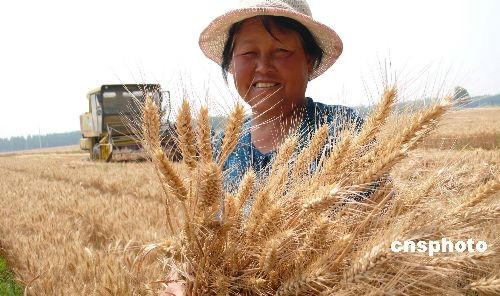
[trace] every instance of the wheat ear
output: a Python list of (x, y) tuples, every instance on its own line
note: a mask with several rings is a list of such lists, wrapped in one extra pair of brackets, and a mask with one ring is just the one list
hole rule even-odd
[(259, 191), (256, 195), (250, 214), (246, 222), (245, 229), (247, 237), (254, 237), (259, 225), (263, 225), (265, 222), (269, 222), (271, 218), (275, 218), (275, 216), (278, 211), (277, 205), (268, 202), (269, 195), (269, 191)]
[(395, 101), (397, 95), (397, 91), (395, 87), (390, 88), (385, 90), (380, 103), (379, 103), (374, 111), (372, 111), (366, 120), (362, 129), (356, 141), (356, 145), (361, 148), (374, 140), (376, 135), (380, 130), (385, 123), (391, 111)]
[(276, 296), (299, 295), (308, 295), (307, 291), (315, 284), (322, 283), (325, 279), (324, 270), (320, 268), (317, 268), (313, 271), (306, 271), (295, 277), (284, 282), (278, 289), (275, 294)]
[(326, 123), (320, 127), (314, 134), (307, 147), (300, 152), (294, 165), (293, 171), (292, 180), (297, 180), (302, 174), (306, 173), (310, 173), (309, 169), (312, 163), (318, 155), (323, 147), (328, 135), (329, 127)]
[(259, 268), (265, 273), (270, 273), (274, 268), (277, 263), (276, 261), (284, 256), (279, 256), (280, 250), (286, 249), (285, 245), (288, 239), (289, 240), (294, 236), (294, 232), (291, 230), (287, 230), (286, 232), (280, 233), (275, 237), (272, 238), (263, 244), (263, 248), (259, 260)]
[(477, 281), (473, 282), (468, 286), (470, 290), (475, 291), (486, 294), (487, 295), (499, 295), (500, 293), (500, 276), (496, 275), (489, 278), (484, 278)]
[(308, 198), (303, 202), (302, 207), (303, 210), (308, 213), (325, 211), (341, 199), (345, 194), (337, 185), (326, 185), (317, 189), (312, 198)]
[(326, 157), (326, 158), (321, 166), (320, 170), (313, 175), (310, 182), (312, 184), (330, 184), (337, 181), (337, 177), (342, 170), (345, 165), (344, 164), (349, 162), (350, 158), (352, 154), (353, 147), (352, 143), (353, 139), (352, 135), (348, 132), (344, 132), (338, 143), (335, 145), (333, 150), (330, 155)]
[(159, 249), (169, 256), (177, 256), (180, 252), (181, 246), (179, 241), (172, 238), (170, 238), (165, 240), (165, 241), (161, 243), (149, 244), (141, 248), (141, 250), (134, 263), (136, 265), (137, 271), (140, 271), (144, 262), (145, 258), (152, 252)]
[(244, 175), (241, 182), (240, 183), (238, 190), (236, 194), (236, 198), (238, 205), (238, 209), (240, 212), (242, 208), (250, 197), (252, 193), (254, 187), (255, 177), (255, 173), (253, 169), (249, 169)]
[[(272, 196), (271, 194), (265, 195), (266, 197), (271, 196), (275, 198), (272, 198), (276, 201), (281, 197), (286, 189), (288, 179), (289, 169), (289, 162), (293, 155), (298, 143), (298, 136), (289, 136), (280, 147), (276, 155), (273, 160), (273, 162), (265, 183), (265, 186), (261, 187), (260, 191), (272, 192)], [(259, 197), (263, 195), (257, 194), (256, 202), (255, 203), (259, 209), (264, 209), (261, 205)], [(262, 206), (265, 206), (265, 202), (269, 200), (265, 199), (267, 200), (263, 200)]]
[(217, 161), (219, 165), (223, 165), (230, 153), (233, 151), (237, 144), (242, 130), (242, 126), (244, 121), (244, 110), (242, 105), (238, 103), (233, 111), (230, 115), (226, 126), (224, 135), (221, 146), (220, 153), (218, 156)]
[(160, 147), (160, 120), (159, 111), (157, 106), (150, 96), (146, 96), (146, 99), (143, 108), (141, 109), (142, 115), (142, 133), (144, 145), (147, 151), (151, 152), (155, 149)]
[(425, 262), (427, 266), (437, 266), (455, 268), (459, 266), (467, 265), (472, 266), (477, 266), (481, 262), (485, 262), (489, 261), (495, 257), (495, 251), (487, 251), (483, 253), (474, 253), (470, 254), (458, 255), (448, 257), (439, 257), (431, 259), (429, 262)]
[(238, 202), (236, 198), (233, 194), (227, 193), (224, 198), (223, 217), (223, 222), (232, 226), (230, 227), (239, 227), (239, 225), (235, 225), (239, 213), (238, 212)]
[(216, 206), (218, 201), (222, 198), (222, 180), (221, 175), (220, 168), (217, 164), (213, 162), (208, 163), (203, 165), (201, 169), (200, 180), (200, 185), (198, 193), (199, 195), (198, 203), (197, 208), (198, 206), (199, 211), (208, 211)]
[(356, 260), (352, 266), (344, 273), (344, 277), (345, 281), (350, 282), (355, 282), (359, 279), (363, 277), (365, 273), (384, 263), (388, 258), (390, 254), (387, 250), (387, 246), (385, 249), (382, 245), (377, 245), (372, 248), (360, 258)]
[(280, 168), (284, 166), (287, 166), (289, 161), (293, 154), (298, 143), (298, 137), (296, 136), (291, 136), (286, 138), (286, 139), (280, 147), (275, 157), (274, 158), (271, 170), (271, 176)]
[(191, 113), (189, 104), (187, 100), (183, 100), (183, 102), (179, 110), (176, 129), (178, 135), (179, 147), (181, 151), (183, 159), (185, 163), (190, 169), (194, 169), (196, 166), (196, 157), (195, 138), (193, 130)]
[(202, 162), (208, 163), (212, 160), (213, 154), (212, 156), (211, 135), (211, 127), (209, 117), (208, 109), (205, 105), (200, 108), (198, 119), (198, 149)]
[(187, 190), (181, 178), (173, 167), (171, 161), (166, 157), (161, 148), (157, 148), (154, 155), (156, 162), (156, 166), (164, 180), (168, 186), (169, 190), (178, 200), (182, 201), (186, 200), (187, 196)]
[(330, 218), (329, 218), (322, 215), (314, 221), (311, 226), (306, 233), (306, 236), (302, 245), (301, 249), (308, 254), (315, 253), (319, 253), (328, 246), (329, 240), (328, 241), (329, 233), (333, 230), (330, 228), (334, 227)]
[(486, 199), (490, 196), (494, 194), (499, 192), (500, 188), (500, 176), (497, 176), (496, 178), (489, 181), (472, 192), (463, 204), (460, 205), (459, 209), (470, 208), (475, 206)]
[(449, 110), (452, 105), (450, 99), (448, 98), (428, 108), (414, 116), (410, 123), (410, 126), (404, 129), (402, 133), (392, 141), (389, 142), (389, 146), (391, 143), (395, 146), (403, 147), (404, 150), (407, 151), (413, 148), (422, 140), (435, 128), (440, 118)]
[[(409, 126), (393, 139), (389, 140), (388, 143), (379, 144), (374, 153), (369, 153), (357, 162), (357, 168), (361, 168), (363, 163), (372, 163), (369, 167), (363, 169), (363, 172), (351, 183), (363, 186), (377, 181), (383, 176), (398, 162), (402, 159), (409, 150), (415, 148), (418, 143), (431, 131), (435, 128), (437, 121), (451, 106), (448, 101), (433, 106), (416, 115)], [(344, 182), (348, 181), (347, 178)], [(375, 158), (375, 161), (371, 160)]]

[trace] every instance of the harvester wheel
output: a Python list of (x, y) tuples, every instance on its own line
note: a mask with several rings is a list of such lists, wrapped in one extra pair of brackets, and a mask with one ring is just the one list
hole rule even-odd
[[(96, 144), (96, 138), (91, 138), (91, 145), (89, 151), (89, 156), (91, 161), (97, 160), (99, 156), (95, 154), (99, 153), (99, 151), (98, 146)], [(97, 146), (97, 150), (96, 151), (96, 146)]]

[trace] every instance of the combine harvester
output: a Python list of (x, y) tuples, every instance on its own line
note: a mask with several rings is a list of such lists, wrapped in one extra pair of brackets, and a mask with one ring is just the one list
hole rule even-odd
[[(80, 115), (80, 125), (82, 137), (80, 141), (80, 148), (89, 152), (90, 160), (112, 161), (113, 155), (142, 155), (140, 140), (131, 127), (131, 123), (140, 124), (140, 106), (145, 100), (146, 96), (152, 97), (156, 104), (161, 107), (162, 113), (166, 113), (165, 106), (170, 107), (170, 93), (162, 90), (159, 84), (129, 84), (125, 85), (105, 85), (90, 91), (87, 95), (89, 106), (88, 111)], [(163, 122), (161, 131), (163, 140), (162, 145), (166, 151), (170, 153), (172, 159), (178, 159), (179, 155), (177, 151), (174, 126), (168, 120)]]

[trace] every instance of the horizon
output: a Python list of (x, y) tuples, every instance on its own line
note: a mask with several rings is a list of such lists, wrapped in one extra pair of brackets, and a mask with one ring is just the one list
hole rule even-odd
[[(7, 137), (0, 137), (1, 140), (8, 140), (12, 138), (23, 138), (27, 139), (29, 136), (34, 138), (48, 136), (58, 134), (69, 134), (77, 132), (80, 132), (80, 129), (74, 129), (76, 130), (71, 130), (56, 132), (42, 133), (22, 135), (15, 135)], [(489, 94), (485, 95), (480, 95), (469, 98), (474, 99), (480, 99), (498, 96), (500, 96), (500, 93), (496, 94), (490, 95)], [(350, 107), (357, 111), (364, 108), (372, 108), (376, 105), (373, 104), (368, 105), (360, 105)], [(484, 105), (486, 106), (470, 107), (463, 106), (460, 110), (462, 109), (479, 108), (500, 108), (500, 106), (496, 105), (491, 106), (489, 105)], [(403, 104), (408, 103), (421, 101), (425, 102), (434, 98), (424, 98), (422, 99), (417, 99), (409, 101), (399, 102)], [(227, 115), (219, 114), (209, 116), (212, 118), (223, 116), (225, 117)], [(367, 114), (361, 114), (362, 117)], [(78, 146), (78, 143), (73, 144)], [(476, 102), (475, 100), (471, 102)]]

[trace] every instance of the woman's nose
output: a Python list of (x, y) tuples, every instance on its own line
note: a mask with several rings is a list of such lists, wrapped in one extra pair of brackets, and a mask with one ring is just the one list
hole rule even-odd
[(260, 55), (257, 59), (256, 63), (256, 67), (255, 71), (261, 73), (266, 73), (271, 71), (273, 67), (272, 61), (272, 57), (269, 55)]

